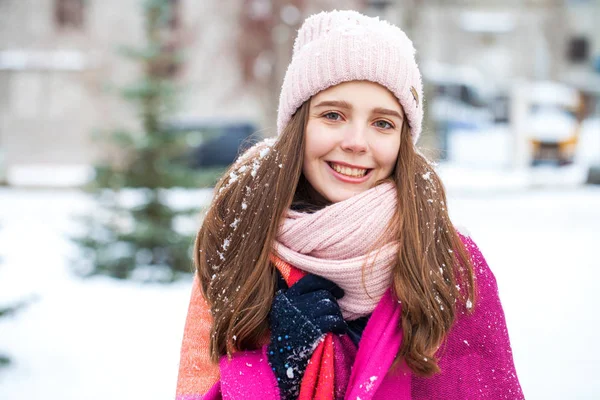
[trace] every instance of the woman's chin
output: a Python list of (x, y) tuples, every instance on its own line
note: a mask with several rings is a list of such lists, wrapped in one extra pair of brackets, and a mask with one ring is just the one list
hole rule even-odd
[(323, 194), (331, 203), (335, 203), (347, 200), (354, 196), (363, 192), (369, 188), (355, 187), (356, 188), (337, 188), (337, 190), (330, 190)]

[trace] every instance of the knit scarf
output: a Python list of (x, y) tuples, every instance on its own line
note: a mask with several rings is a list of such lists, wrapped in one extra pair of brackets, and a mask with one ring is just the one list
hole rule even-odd
[[(316, 347), (305, 370), (300, 386), (299, 400), (333, 400), (339, 398), (340, 393), (346, 393), (345, 399), (371, 399), (381, 381), (374, 384), (373, 375), (377, 378), (385, 374), (395, 358), (402, 341), (402, 333), (398, 326), (401, 311), (401, 307), (393, 298), (389, 288), (384, 295), (388, 295), (387, 302), (384, 297), (374, 311), (360, 341), (367, 347), (359, 350), (354, 362), (347, 363), (345, 351), (344, 339), (352, 347), (354, 346), (348, 337), (335, 336), (331, 333), (327, 333), (321, 342)], [(275, 256), (271, 254), (271, 261), (281, 273), (287, 284), (291, 286), (307, 274), (303, 271), (298, 269)], [(411, 396), (402, 393), (407, 392), (396, 387), (391, 398), (397, 400), (407, 399)], [(404, 387), (408, 387), (410, 392), (410, 378), (408, 384), (404, 383)], [(239, 378), (236, 373), (235, 380), (239, 383)]]
[(384, 183), (343, 201), (328, 206), (314, 213), (303, 213), (290, 210), (286, 214), (278, 232), (274, 246), (274, 251), (279, 258), (304, 272), (318, 275), (331, 280), (343, 289), (346, 295), (338, 302), (345, 320), (352, 320), (371, 314), (391, 283), (391, 272), (398, 249), (398, 243), (392, 240), (387, 229), (388, 225), (396, 210), (397, 203), (395, 186), (391, 183)]

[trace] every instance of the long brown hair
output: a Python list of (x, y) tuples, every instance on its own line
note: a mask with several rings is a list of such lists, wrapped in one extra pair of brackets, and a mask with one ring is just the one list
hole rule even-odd
[[(268, 259), (282, 216), (292, 203), (307, 192), (307, 182), (301, 174), (305, 142), (304, 137), (310, 101), (306, 101), (296, 112), (278, 140), (255, 146), (234, 163), (215, 188), (215, 197), (206, 215), (195, 244), (195, 261), (204, 297), (210, 306), (213, 317), (209, 349), (212, 361), (217, 362), (222, 355), (260, 347), (268, 336), (268, 317), (276, 285), (276, 271)], [(439, 178), (427, 160), (417, 152), (413, 144), (408, 124), (404, 122), (397, 164), (391, 178), (396, 183), (398, 200), (397, 211), (389, 226), (400, 246), (396, 264), (393, 269), (393, 290), (402, 305), (402, 326), (404, 337), (396, 362), (404, 360), (415, 374), (429, 376), (439, 371), (435, 354), (454, 322), (458, 306), (474, 301), (472, 265), (460, 238), (449, 220), (444, 189)]]

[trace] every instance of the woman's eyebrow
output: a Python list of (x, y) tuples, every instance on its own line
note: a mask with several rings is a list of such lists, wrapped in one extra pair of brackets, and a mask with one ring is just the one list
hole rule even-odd
[(337, 107), (346, 109), (350, 110), (353, 108), (351, 104), (345, 101), (323, 101), (316, 105), (315, 104), (315, 108), (318, 107)]
[[(340, 101), (332, 100), (330, 101), (323, 101), (319, 103), (314, 106), (315, 108), (322, 107), (336, 107), (345, 109), (352, 110), (353, 108), (351, 104), (345, 101)], [(397, 117), (398, 119), (403, 120), (402, 115), (398, 112), (393, 110), (380, 107), (372, 109), (372, 113)]]
[(396, 117), (401, 120), (403, 120), (403, 118), (399, 112), (390, 109), (380, 108), (379, 107), (374, 109), (373, 108), (373, 113), (378, 114), (387, 115)]

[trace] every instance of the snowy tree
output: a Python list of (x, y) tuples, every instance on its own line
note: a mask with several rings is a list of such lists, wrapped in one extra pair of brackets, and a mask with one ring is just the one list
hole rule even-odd
[[(13, 304), (0, 304), (0, 319), (13, 315), (15, 313), (26, 305), (26, 301)], [(6, 366), (6, 365), (10, 364), (11, 360), (9, 356), (5, 354), (0, 349), (0, 367)], [(0, 267), (3, 260), (0, 256)]]
[[(23, 302), (18, 304), (6, 305), (0, 305), (0, 318), (11, 316), (27, 304)], [(11, 363), (11, 358), (6, 354), (4, 354), (0, 349), (0, 367), (5, 366)]]
[[(194, 188), (198, 183), (198, 174), (189, 168), (184, 155), (194, 132), (183, 132), (169, 129), (168, 119), (176, 112), (178, 96), (177, 75), (182, 66), (182, 48), (180, 30), (179, 0), (144, 0), (142, 4), (145, 42), (141, 47), (121, 48), (123, 56), (135, 62), (142, 70), (139, 80), (121, 90), (123, 98), (138, 110), (140, 131), (120, 130), (111, 134), (112, 147), (121, 155), (118, 162), (108, 161), (96, 166), (96, 177), (91, 189), (95, 196), (96, 204), (93, 215), (83, 218), (87, 233), (75, 239), (84, 254), (75, 263), (76, 272), (86, 275), (102, 274), (122, 279), (137, 278), (148, 280), (170, 281), (191, 270), (190, 249), (194, 238), (175, 229), (176, 219), (197, 213), (197, 209), (175, 209), (168, 203), (169, 189), (177, 187)], [(127, 202), (128, 195), (136, 198), (133, 204)]]

